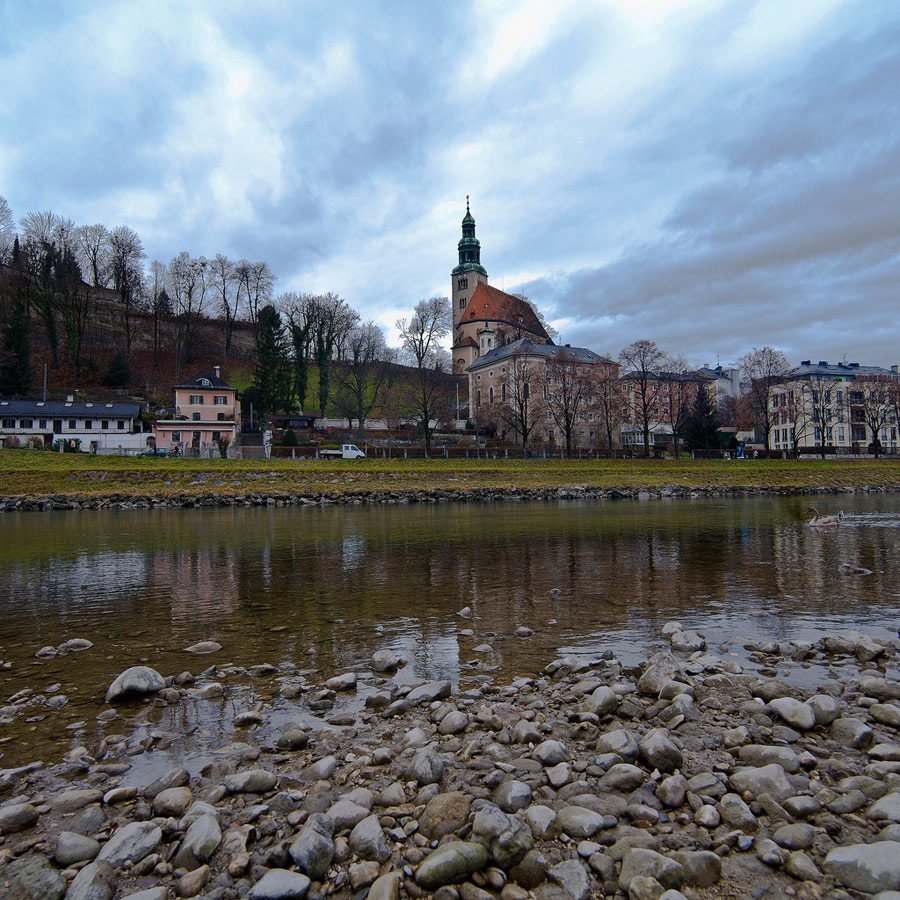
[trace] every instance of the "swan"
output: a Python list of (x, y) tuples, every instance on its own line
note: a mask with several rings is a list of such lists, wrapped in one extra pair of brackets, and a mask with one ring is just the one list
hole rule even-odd
[(837, 516), (821, 516), (816, 508), (810, 507), (807, 511), (813, 513), (813, 517), (808, 523), (810, 527), (833, 527), (841, 525), (844, 514), (842, 510)]

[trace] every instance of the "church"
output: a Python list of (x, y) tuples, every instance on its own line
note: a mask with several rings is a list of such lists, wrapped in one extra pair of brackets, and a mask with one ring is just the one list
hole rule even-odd
[(549, 344), (553, 343), (532, 307), (525, 301), (489, 285), (487, 272), (480, 261), (480, 242), (475, 235), (475, 221), (470, 211), (467, 196), (467, 210), (462, 222), (462, 236), (458, 246), (458, 264), (451, 272), (451, 291), (453, 315), (453, 342), (452, 353), (454, 373), (461, 374), (476, 360), (495, 348), (526, 338), (533, 344)]

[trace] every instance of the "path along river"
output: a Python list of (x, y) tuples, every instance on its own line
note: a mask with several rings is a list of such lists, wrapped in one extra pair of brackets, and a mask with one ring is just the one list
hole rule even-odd
[[(269, 706), (269, 723), (278, 724), (278, 685), (243, 671), (262, 663), (295, 670), (313, 685), (348, 669), (365, 673), (374, 650), (389, 648), (409, 662), (396, 679), (448, 678), (461, 685), (534, 673), (563, 653), (593, 659), (610, 650), (626, 664), (645, 658), (648, 649), (660, 645), (660, 627), (673, 618), (704, 633), (713, 653), (748, 666), (747, 641), (815, 640), (823, 633), (859, 628), (874, 636), (895, 637), (900, 623), (900, 498), (894, 495), (847, 495), (817, 499), (821, 512), (846, 514), (842, 527), (828, 531), (806, 527), (808, 498), (703, 501), (599, 502), (23, 513), (0, 516), (0, 704), (25, 687), (39, 697), (23, 712), (0, 723), (0, 767), (59, 756), (72, 746), (94, 744), (112, 725), (96, 721), (106, 687), (121, 670), (143, 662), (168, 675), (217, 667), (205, 677), (234, 683), (221, 699), (153, 711), (145, 725), (179, 734), (180, 753), (200, 755), (217, 741), (234, 740), (233, 714), (261, 702)], [(94, 642), (89, 650), (38, 659), (35, 652), (75, 637)], [(195, 657), (182, 648), (210, 639), (223, 645), (216, 655)], [(361, 707), (365, 691), (339, 699), (331, 712)], [(872, 570), (870, 575), (842, 575), (838, 567), (846, 563)], [(534, 630), (531, 637), (515, 637), (517, 625)], [(44, 701), (64, 696), (55, 710)], [(138, 709), (130, 726), (148, 715)], [(472, 619), (457, 614), (468, 605)], [(803, 681), (802, 665), (791, 676)]]

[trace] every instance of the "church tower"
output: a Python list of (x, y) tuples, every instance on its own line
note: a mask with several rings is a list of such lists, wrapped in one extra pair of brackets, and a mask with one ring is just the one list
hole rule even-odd
[(453, 269), (451, 275), (451, 291), (453, 318), (453, 356), (456, 369), (464, 360), (467, 366), (477, 355), (477, 344), (472, 340), (473, 347), (463, 349), (464, 338), (460, 331), (461, 320), (469, 301), (479, 283), (488, 284), (488, 275), (480, 260), (480, 242), (475, 236), (475, 221), (469, 209), (469, 196), (467, 195), (467, 210), (462, 222), (462, 236), (458, 244), (459, 263)]

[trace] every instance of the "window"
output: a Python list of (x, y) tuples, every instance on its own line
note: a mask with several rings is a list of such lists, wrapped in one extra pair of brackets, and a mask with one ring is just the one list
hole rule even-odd
[(211, 382), (209, 379), (205, 378), (201, 378), (199, 381), (200, 385), (207, 387), (212, 386)]
[(192, 420), (196, 421), (200, 421), (201, 419), (201, 414), (198, 412), (194, 412), (192, 415)]
[(476, 377), (476, 380), (480, 382), (481, 378), (481, 376), (479, 373)]
[(490, 370), (489, 373), (489, 377), (493, 377), (493, 370)]
[(91, 419), (86, 419), (84, 422), (84, 426), (85, 430), (91, 430), (93, 424)]
[(490, 388), (489, 386), (489, 404), (493, 404), (494, 400), (494, 390), (492, 385)]
[(526, 382), (523, 386), (523, 396), (525, 400), (529, 399), (530, 393), (530, 385)]
[(101, 429), (106, 431), (109, 427), (109, 420), (105, 419), (101, 421)]
[(463, 290), (467, 289), (467, 277), (459, 277), (457, 285), (458, 290)]
[(214, 395), (214, 405), (227, 405), (227, 396), (223, 395)]
[(225, 413), (221, 412), (217, 414), (217, 421), (225, 421)]
[(843, 442), (845, 439), (845, 433), (843, 427), (838, 427), (837, 433), (839, 442)]
[(33, 419), (20, 419), (20, 428), (27, 429), (31, 429), (33, 426)]
[(501, 386), (501, 402), (505, 402), (506, 400), (506, 385), (504, 382)]
[(190, 395), (190, 405), (198, 405), (203, 404), (203, 395)]
[(843, 403), (843, 393), (841, 390), (837, 390), (839, 391), (836, 391), (836, 401), (839, 405)]
[(481, 390), (479, 389), (476, 393), (476, 405), (479, 409), (480, 408), (482, 404)]
[(219, 441), (221, 437), (221, 432), (219, 431), (213, 431), (212, 433), (212, 437), (213, 441)]
[(465, 297), (460, 297), (459, 300), (459, 308), (463, 310), (466, 306), (466, 302), (467, 302)]
[(173, 431), (171, 434), (171, 438), (173, 443), (177, 443), (181, 441), (181, 431)]
[(3, 418), (2, 421), (2, 427), (6, 429), (11, 429), (15, 428), (15, 419), (9, 418)]
[(47, 428), (47, 419), (40, 419), (39, 422), (39, 426), (42, 430), (43, 429)]
[(68, 427), (71, 431), (76, 429), (76, 425), (77, 423), (75, 419), (69, 419), (68, 422)]
[(120, 430), (124, 430), (125, 428), (125, 421), (123, 420), (118, 420), (117, 423), (117, 429)]

